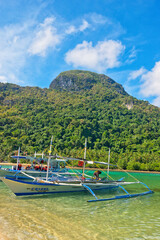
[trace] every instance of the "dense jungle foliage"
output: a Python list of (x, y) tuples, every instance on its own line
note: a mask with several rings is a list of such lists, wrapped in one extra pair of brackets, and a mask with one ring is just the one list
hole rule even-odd
[(128, 95), (124, 90), (122, 86), (106, 76), (84, 71), (69, 71), (60, 74), (51, 84), (49, 89), (43, 89), (36, 87), (21, 87), (17, 85), (0, 83), (0, 161), (8, 161), (12, 159), (10, 157), (20, 146), (22, 154), (26, 151), (28, 155), (33, 155), (35, 151), (48, 153), (51, 136), (53, 135), (53, 153), (57, 153), (66, 156), (83, 157), (85, 137), (88, 139), (87, 159), (103, 161), (107, 161), (108, 157), (108, 149), (111, 148), (111, 162), (118, 164), (119, 168), (134, 170), (151, 170), (160, 171), (160, 108), (151, 105), (147, 102), (138, 100)]

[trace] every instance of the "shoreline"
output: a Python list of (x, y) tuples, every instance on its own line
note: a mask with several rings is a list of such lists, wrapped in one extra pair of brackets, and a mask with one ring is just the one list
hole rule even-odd
[[(136, 170), (130, 170), (116, 169), (111, 169), (109, 171), (125, 172), (129, 172), (142, 173), (149, 173), (156, 174), (160, 174), (160, 172), (156, 171), (150, 171)], [(0, 165), (4, 166), (2, 165), (6, 165), (10, 166), (8, 165), (15, 166), (18, 164), (14, 163), (1, 163), (0, 161)], [(96, 170), (99, 168), (88, 168), (86, 167), (87, 170)], [(72, 167), (68, 166), (68, 168), (79, 169), (81, 168), (78, 167)], [(29, 164), (22, 164), (22, 166), (26, 166)], [(105, 169), (100, 169), (103, 170)]]
[[(138, 170), (140, 171), (136, 170), (131, 170), (117, 169), (109, 169), (109, 171), (122, 172), (128, 172), (143, 173), (154, 173), (152, 174), (156, 173), (154, 174), (160, 174), (160, 172), (156, 171), (148, 171)], [(96, 170), (100, 168), (86, 168), (84, 169), (91, 170)], [(77, 167), (73, 167), (74, 170), (74, 168), (77, 169), (81, 169)], [(99, 170), (103, 170), (105, 169), (101, 169)], [(105, 170), (107, 170), (106, 168)]]

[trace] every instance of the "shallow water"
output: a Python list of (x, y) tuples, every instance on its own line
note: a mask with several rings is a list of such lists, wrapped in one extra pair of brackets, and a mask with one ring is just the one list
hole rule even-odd
[[(32, 239), (37, 240), (41, 239), (66, 240), (120, 240), (127, 240), (131, 239), (135, 240), (144, 239), (160, 239), (160, 174), (132, 173), (133, 176), (139, 180), (147, 184), (155, 193), (150, 195), (129, 199), (124, 199), (106, 202), (88, 203), (86, 201), (94, 197), (87, 192), (71, 194), (59, 194), (44, 196), (20, 197), (15, 197), (14, 195), (3, 182), (0, 182), (0, 240), (27, 240)], [(113, 193), (117, 195), (119, 191), (105, 193), (102, 191), (96, 194), (99, 198), (111, 196)], [(111, 172), (111, 176), (117, 179), (127, 175), (121, 172)], [(131, 193), (135, 192), (138, 188), (132, 186)], [(126, 180), (130, 179), (126, 176)]]

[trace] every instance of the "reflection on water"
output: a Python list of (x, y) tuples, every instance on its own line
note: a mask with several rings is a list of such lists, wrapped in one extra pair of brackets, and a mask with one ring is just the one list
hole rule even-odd
[[(37, 240), (41, 239), (66, 240), (112, 240), (147, 239), (160, 239), (160, 185), (160, 175), (156, 174), (145, 174), (133, 173), (134, 177), (144, 182), (149, 185), (151, 189), (155, 191), (154, 194), (136, 198), (128, 199), (123, 199), (114, 201), (93, 203), (87, 203), (87, 200), (94, 198), (88, 193), (60, 194), (51, 195), (26, 197), (15, 197), (9, 189), (0, 181), (0, 235), (0, 239), (9, 240), (25, 240), (32, 239)], [(117, 179), (124, 175), (124, 173), (113, 172), (111, 175)], [(106, 197), (113, 194), (113, 192), (104, 193), (99, 191), (98, 196), (102, 197)]]

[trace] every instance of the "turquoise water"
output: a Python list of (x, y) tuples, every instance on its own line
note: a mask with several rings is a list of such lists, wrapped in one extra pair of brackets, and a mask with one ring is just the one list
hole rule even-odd
[(0, 167), (5, 168), (12, 168), (12, 166), (8, 165), (1, 165), (0, 163)]
[[(124, 199), (106, 202), (87, 203), (87, 200), (94, 198), (88, 193), (77, 193), (73, 194), (23, 197), (15, 197), (14, 195), (3, 182), (0, 182), (0, 240), (25, 240), (32, 239), (37, 240), (41, 239), (66, 240), (119, 240), (127, 240), (131, 239), (135, 240), (144, 239), (160, 239), (160, 174), (136, 173), (132, 173), (133, 176), (139, 180), (147, 184), (155, 193), (150, 195), (129, 199)], [(96, 193), (98, 197), (107, 197), (116, 194), (122, 194), (122, 192), (111, 192), (105, 193), (101, 191)], [(111, 172), (111, 176), (117, 179), (125, 175), (127, 181), (131, 179), (122, 172)], [(139, 185), (134, 186), (136, 187), (129, 188), (132, 193), (136, 191)]]

